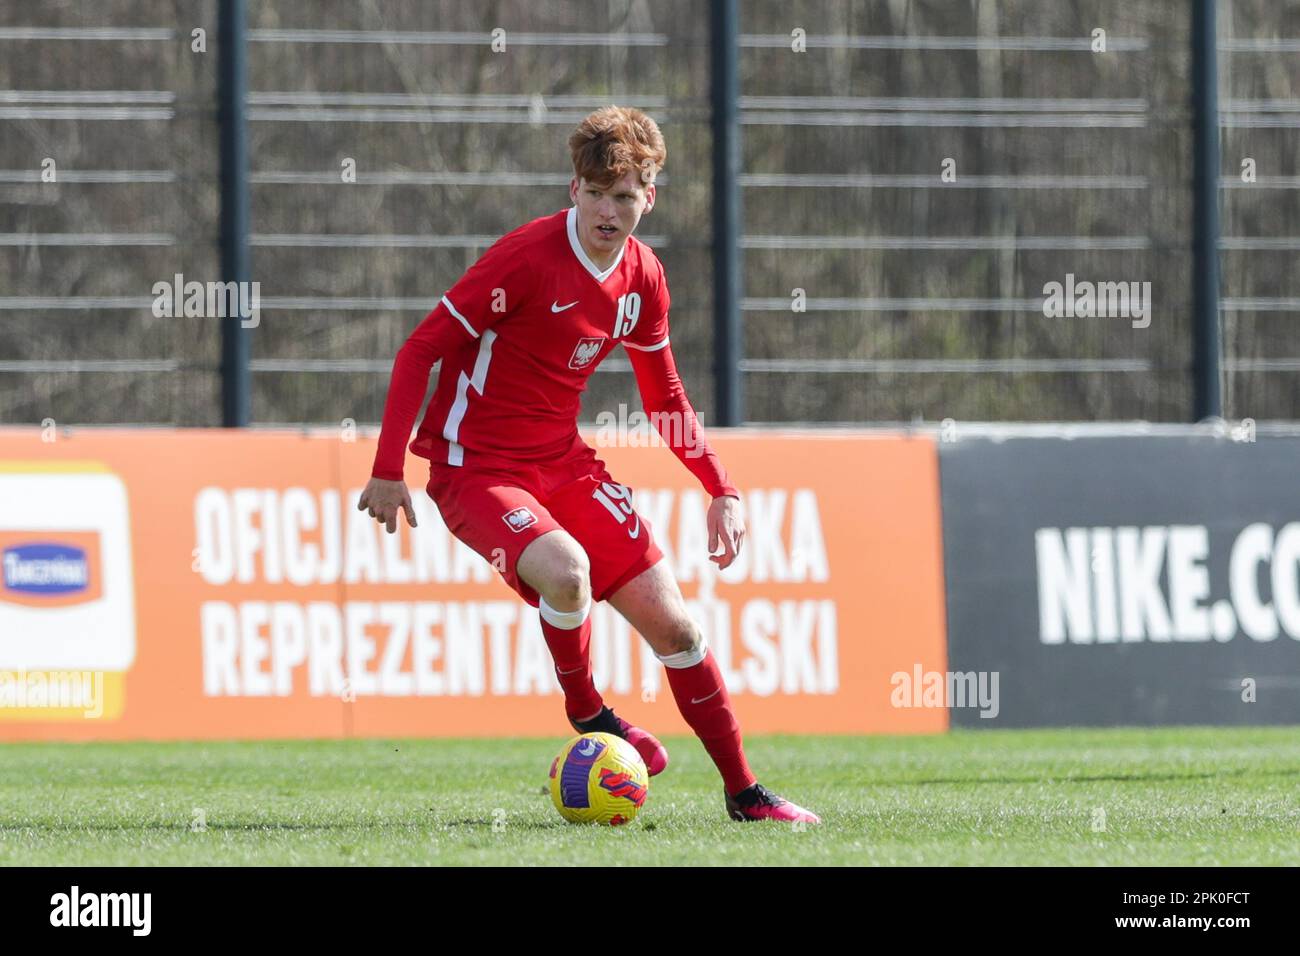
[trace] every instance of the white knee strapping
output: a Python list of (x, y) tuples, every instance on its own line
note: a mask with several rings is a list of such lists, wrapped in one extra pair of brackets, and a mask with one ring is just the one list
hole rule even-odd
[(666, 656), (656, 655), (659, 661), (666, 667), (676, 669), (682, 669), (694, 666), (703, 661), (708, 651), (707, 643), (702, 639), (694, 650), (680, 652)]
[(543, 597), (539, 602), (540, 615), (544, 621), (554, 627), (561, 629), (575, 629), (581, 626), (587, 618), (591, 607), (590, 598), (582, 608), (569, 612), (558, 611), (550, 606)]

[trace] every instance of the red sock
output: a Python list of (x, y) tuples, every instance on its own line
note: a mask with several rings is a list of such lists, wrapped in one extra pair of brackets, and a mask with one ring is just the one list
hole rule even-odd
[(590, 603), (579, 611), (561, 612), (552, 608), (542, 599), (539, 607), (542, 631), (554, 662), (557, 678), (564, 692), (566, 713), (571, 719), (587, 719), (601, 711), (605, 703), (593, 684), (589, 650), (591, 630)]
[(744, 753), (740, 726), (734, 715), (728, 693), (714, 658), (705, 652), (702, 660), (684, 667), (674, 667), (669, 664), (677, 655), (664, 660), (668, 681), (681, 714), (700, 739), (722, 776), (727, 793), (733, 796), (757, 782), (747, 763)]

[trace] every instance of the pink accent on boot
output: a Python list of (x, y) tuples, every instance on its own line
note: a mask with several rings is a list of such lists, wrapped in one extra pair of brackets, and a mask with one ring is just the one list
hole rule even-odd
[(817, 824), (822, 823), (819, 816), (781, 797), (758, 784), (754, 785), (736, 796), (726, 795), (726, 807), (731, 818), (738, 821), (773, 820), (793, 823), (797, 822)]
[(655, 776), (664, 770), (668, 763), (668, 753), (665, 747), (650, 733), (630, 724), (621, 718), (617, 718), (622, 731), (622, 735), (639, 753), (646, 766), (648, 775)]

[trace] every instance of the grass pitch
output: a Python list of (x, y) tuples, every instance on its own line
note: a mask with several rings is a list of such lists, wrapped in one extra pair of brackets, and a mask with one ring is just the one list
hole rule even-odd
[(1300, 737), (1294, 728), (1180, 728), (1155, 730), (960, 731), (929, 737), (756, 736), (746, 743), (750, 761), (763, 783), (821, 814), (825, 824), (799, 831), (782, 824), (737, 824), (726, 819), (719, 777), (694, 738), (667, 739), (673, 762), (651, 782), (649, 801), (635, 822), (622, 828), (579, 827), (561, 821), (545, 790), (546, 770), (563, 739), (395, 740), (246, 743), (0, 744), (0, 865), (168, 865), (607, 864), (612, 857), (626, 864), (927, 865), (1300, 865)]

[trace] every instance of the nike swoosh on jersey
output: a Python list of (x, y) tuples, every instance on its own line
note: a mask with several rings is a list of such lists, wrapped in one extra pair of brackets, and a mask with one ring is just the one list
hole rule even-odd
[(574, 300), (576, 301), (563, 306), (559, 306), (558, 302), (553, 302), (550, 310), (554, 313), (562, 312), (578, 304), (579, 300)]
[(720, 693), (721, 687), (712, 693), (702, 698), (697, 699), (692, 697), (692, 704), (699, 704), (706, 701)]
[(635, 526), (628, 531), (630, 539), (636, 539), (639, 534), (640, 525), (639, 520), (639, 514), (635, 516)]

